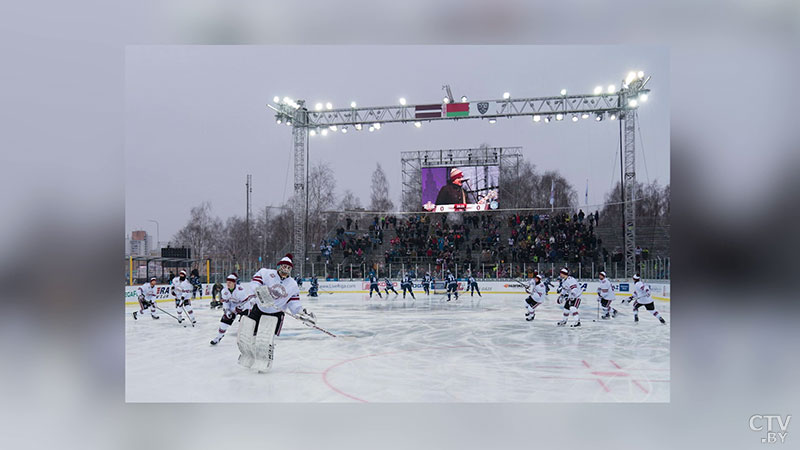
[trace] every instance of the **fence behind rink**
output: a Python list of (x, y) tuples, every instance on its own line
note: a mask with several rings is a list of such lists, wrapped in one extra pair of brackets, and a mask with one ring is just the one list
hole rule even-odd
[[(618, 279), (624, 275), (624, 263), (614, 262), (608, 264), (555, 262), (523, 263), (478, 263), (454, 264), (449, 267), (445, 264), (421, 263), (328, 264), (308, 261), (301, 270), (299, 263), (295, 262), (294, 276), (300, 276), (304, 279), (315, 277), (321, 280), (363, 280), (372, 272), (378, 277), (399, 278), (401, 274), (408, 273), (417, 278), (421, 278), (426, 272), (441, 280), (449, 269), (457, 278), (465, 278), (470, 274), (479, 280), (508, 280), (533, 277), (534, 271), (555, 278), (562, 267), (567, 267), (576, 278), (584, 280), (596, 280), (600, 271), (605, 271), (609, 278)], [(160, 266), (151, 261), (146, 266), (134, 264), (130, 259), (125, 258), (125, 285), (139, 285), (147, 281), (151, 276), (155, 276), (159, 283), (170, 283), (169, 273), (177, 274), (181, 269), (190, 273), (192, 269), (198, 269), (201, 283), (223, 282), (228, 274), (235, 271), (242, 280), (248, 280), (262, 267), (275, 268), (275, 261), (264, 262), (257, 259), (249, 261), (239, 261), (212, 259), (187, 261), (178, 267), (166, 267)], [(638, 271), (644, 280), (669, 280), (671, 273), (670, 257), (662, 258), (658, 257), (642, 261), (638, 265)]]

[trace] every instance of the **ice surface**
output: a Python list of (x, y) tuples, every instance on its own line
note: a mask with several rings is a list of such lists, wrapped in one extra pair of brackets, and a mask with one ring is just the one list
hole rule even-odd
[[(348, 338), (332, 338), (287, 316), (281, 336), (277, 337), (274, 363), (270, 373), (259, 374), (237, 365), (238, 349), (236, 343), (237, 321), (217, 347), (208, 343), (216, 335), (221, 311), (208, 309), (208, 300), (194, 302), (197, 326), (186, 328), (161, 312), (161, 320), (152, 320), (148, 313), (135, 322), (130, 313), (138, 308), (126, 306), (126, 400), (132, 402), (620, 402), (668, 402), (670, 389), (670, 329), (640, 307), (640, 323), (634, 324), (629, 305), (613, 304), (621, 313), (614, 320), (593, 322), (597, 314), (595, 297), (586, 293), (581, 309), (582, 327), (578, 329), (555, 327), (562, 313), (553, 296), (539, 308), (534, 322), (524, 321), (526, 294), (485, 294), (483, 298), (465, 296), (448, 304), (443, 296), (418, 294), (416, 301), (391, 294), (388, 299), (368, 298), (367, 294), (322, 294), (317, 298), (301, 297), (305, 307), (316, 313), (319, 326)], [(656, 301), (657, 308), (670, 323), (670, 303)], [(174, 314), (174, 302), (159, 303), (160, 307)]]

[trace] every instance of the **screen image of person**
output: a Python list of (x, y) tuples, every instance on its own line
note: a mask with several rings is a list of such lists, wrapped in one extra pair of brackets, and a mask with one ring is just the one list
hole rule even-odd
[(468, 195), (466, 190), (462, 186), (462, 182), (469, 180), (463, 176), (463, 172), (457, 168), (454, 168), (450, 170), (448, 183), (441, 188), (436, 199), (436, 205), (464, 204), (468, 202)]

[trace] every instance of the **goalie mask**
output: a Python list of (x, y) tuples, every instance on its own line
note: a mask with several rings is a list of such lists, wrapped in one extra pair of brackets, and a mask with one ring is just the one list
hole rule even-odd
[(277, 271), (281, 278), (286, 278), (290, 276), (293, 266), (292, 259), (293, 257), (291, 253), (287, 253), (278, 263)]

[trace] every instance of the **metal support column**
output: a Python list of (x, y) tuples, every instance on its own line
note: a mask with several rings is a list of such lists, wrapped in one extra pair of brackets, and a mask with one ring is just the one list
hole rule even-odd
[(305, 261), (305, 252), (306, 248), (305, 235), (306, 207), (306, 154), (307, 150), (306, 143), (308, 138), (307, 115), (307, 110), (303, 107), (304, 101), (300, 100), (296, 103), (300, 105), (293, 116), (292, 127), (294, 162), (294, 196), (292, 208), (293, 212), (293, 251), (295, 258), (295, 265), (299, 259), (299, 272), (303, 273)]
[(624, 205), (624, 232), (625, 264), (624, 275), (626, 278), (632, 276), (635, 271), (635, 253), (636, 245), (635, 241), (636, 233), (636, 195), (635, 152), (635, 139), (636, 119), (637, 113), (635, 109), (630, 109), (625, 112), (623, 120), (624, 156), (624, 190), (625, 194)]

